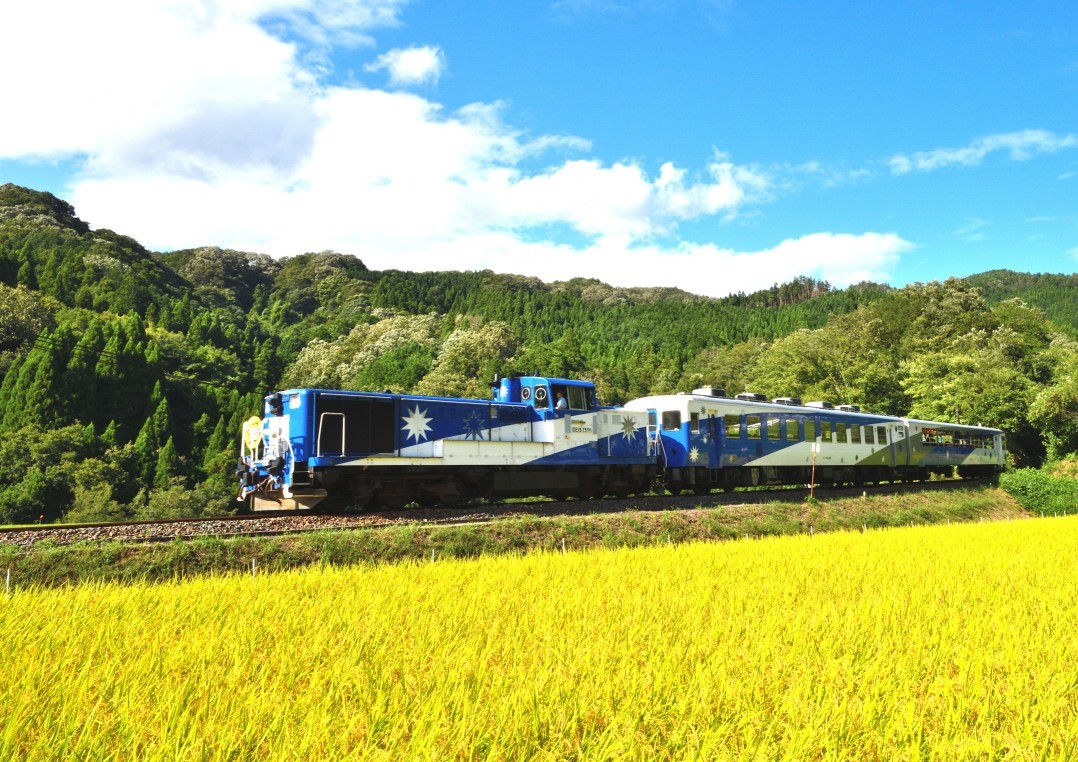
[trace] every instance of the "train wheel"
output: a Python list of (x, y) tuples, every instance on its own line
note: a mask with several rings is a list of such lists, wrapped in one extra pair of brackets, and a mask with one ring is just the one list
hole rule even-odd
[(390, 491), (384, 491), (381, 496), (381, 502), (388, 510), (401, 510), (414, 500), (410, 492), (403, 490), (392, 490)]
[(575, 496), (582, 500), (589, 500), (597, 497), (605, 491), (596, 480), (585, 477), (582, 477), (578, 484)]

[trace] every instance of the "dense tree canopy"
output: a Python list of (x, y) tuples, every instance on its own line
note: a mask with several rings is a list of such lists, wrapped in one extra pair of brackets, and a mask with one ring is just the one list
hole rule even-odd
[(207, 247), (154, 255), (131, 238), (106, 230), (91, 230), (64, 200), (9, 184), (0, 187), (0, 520), (176, 515), (229, 509), (240, 424), (273, 389), (308, 386), (486, 397), (494, 374), (518, 371), (592, 379), (605, 403), (704, 386), (860, 404), (868, 410), (999, 426), (1007, 430), (1020, 463), (1078, 451), (1078, 319), (1075, 276), (1027, 275), (999, 270), (969, 279), (914, 285), (899, 290), (868, 283), (837, 291), (825, 282), (803, 277), (756, 293), (711, 300), (669, 288), (617, 288), (588, 278), (548, 284), (529, 277), (481, 272), (372, 272), (354, 255), (318, 251), (276, 261), (264, 255)]

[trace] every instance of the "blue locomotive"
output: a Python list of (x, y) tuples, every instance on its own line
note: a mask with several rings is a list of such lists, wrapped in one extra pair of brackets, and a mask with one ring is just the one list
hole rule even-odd
[(415, 501), (421, 505), (454, 504), (464, 499), (543, 495), (586, 498), (606, 494), (624, 495), (649, 489), (655, 467), (654, 444), (646, 438), (646, 413), (599, 405), (591, 382), (536, 376), (515, 376), (498, 380), (490, 400), (293, 388), (266, 397), (263, 417), (250, 419), (245, 425), (239, 472), (241, 484), (239, 500), (247, 499), (254, 510), (305, 508), (327, 501), (336, 506), (400, 508)]
[(401, 508), (409, 504), (451, 505), (466, 499), (538, 496), (590, 498), (605, 495), (623, 496), (659, 488), (703, 494), (711, 490), (770, 484), (834, 484), (927, 479), (933, 473), (966, 477), (988, 476), (1004, 469), (1006, 438), (999, 429), (916, 420), (861, 412), (857, 408), (744, 393), (730, 399), (720, 389), (697, 389), (693, 393), (645, 397), (614, 408), (599, 405), (591, 382), (538, 376), (514, 376), (497, 380), (489, 400), (314, 389), (289, 389), (266, 397), (263, 415), (245, 423), (239, 468), (240, 498), (255, 510), (310, 508), (319, 504), (332, 508)]

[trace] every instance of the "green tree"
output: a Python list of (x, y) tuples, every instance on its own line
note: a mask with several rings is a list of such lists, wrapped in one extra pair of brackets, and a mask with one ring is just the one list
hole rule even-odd
[(160, 448), (155, 466), (153, 486), (158, 489), (168, 488), (173, 478), (181, 475), (182, 468), (178, 452), (171, 436), (170, 436), (164, 445)]
[(495, 375), (508, 373), (512, 366), (512, 359), (517, 349), (516, 335), (508, 325), (499, 322), (473, 327), (462, 321), (462, 325), (455, 330), (443, 342), (432, 370), (417, 386), (417, 391), (422, 394), (468, 397), (481, 399), (489, 396), (491, 383)]
[(1043, 433), (1048, 457), (1055, 460), (1078, 454), (1078, 348), (1074, 341), (1060, 337), (1053, 345), (1052, 352), (1056, 359), (1056, 366), (1052, 380), (1038, 391), (1027, 411), (1030, 424)]

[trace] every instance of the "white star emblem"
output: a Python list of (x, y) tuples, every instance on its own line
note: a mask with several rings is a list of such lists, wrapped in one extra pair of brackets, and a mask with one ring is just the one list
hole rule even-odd
[(624, 416), (621, 418), (622, 434), (623, 438), (627, 440), (631, 440), (635, 438), (636, 432), (634, 421), (631, 417)]
[(690, 461), (695, 462), (699, 461), (700, 455), (698, 448), (694, 447), (689, 451), (689, 457)]
[(414, 409), (410, 411), (408, 416), (401, 419), (406, 423), (401, 429), (408, 432), (408, 438), (413, 438), (418, 442), (427, 437), (427, 432), (433, 429), (427, 424), (433, 419), (426, 416), (426, 410), (420, 411), (417, 404)]
[(485, 422), (478, 412), (473, 410), (468, 412), (463, 421), (465, 439), (482, 440), (485, 427)]

